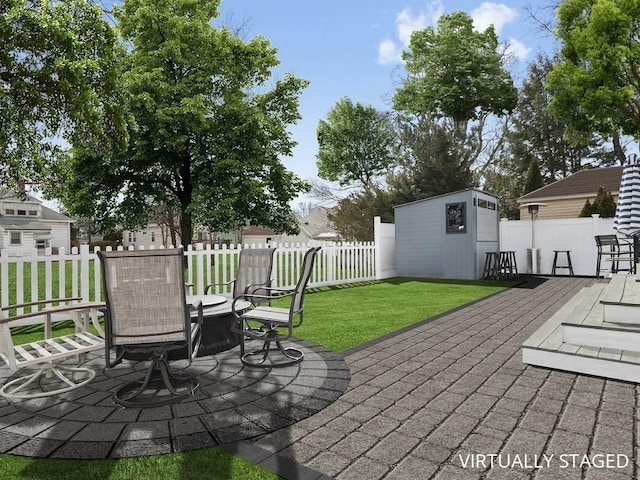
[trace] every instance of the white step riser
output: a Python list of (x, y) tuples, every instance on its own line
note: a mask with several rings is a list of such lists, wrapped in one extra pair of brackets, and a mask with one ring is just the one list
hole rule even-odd
[(615, 323), (639, 325), (640, 327), (640, 306), (632, 305), (610, 304), (603, 304), (603, 321), (610, 323)]
[(564, 342), (574, 345), (597, 347), (598, 348), (608, 348), (631, 351), (640, 351), (640, 331), (617, 330), (600, 328), (579, 327), (570, 325), (563, 325)]
[(631, 382), (640, 383), (640, 365), (613, 361), (574, 355), (569, 355), (558, 352), (545, 351), (528, 348), (523, 348), (522, 353), (524, 363), (537, 366), (585, 374)]

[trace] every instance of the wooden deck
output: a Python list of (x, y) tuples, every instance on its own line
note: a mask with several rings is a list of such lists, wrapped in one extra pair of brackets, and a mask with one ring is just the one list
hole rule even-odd
[(523, 343), (522, 349), (524, 362), (532, 365), (640, 383), (640, 285), (634, 275), (614, 275), (609, 284), (601, 283), (585, 288), (575, 296)]

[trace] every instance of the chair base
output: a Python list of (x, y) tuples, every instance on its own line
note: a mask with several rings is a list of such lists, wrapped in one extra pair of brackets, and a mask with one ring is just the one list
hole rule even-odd
[(199, 383), (196, 377), (190, 375), (173, 373), (169, 367), (166, 356), (162, 355), (151, 358), (151, 363), (143, 379), (127, 383), (116, 390), (112, 397), (115, 402), (124, 407), (129, 408), (133, 407), (140, 408), (155, 407), (178, 402), (192, 395), (198, 387)]
[[(261, 368), (274, 368), (285, 367), (299, 362), (303, 360), (304, 354), (301, 350), (291, 347), (284, 348), (279, 340), (271, 339), (265, 341), (261, 349), (246, 353), (241, 356), (241, 360), (244, 365)], [(269, 355), (271, 351), (280, 353), (284, 360), (278, 360), (274, 361), (274, 357)], [(255, 356), (262, 356), (259, 360), (255, 361), (251, 358)], [(272, 348), (270, 343), (275, 343), (276, 347)], [(270, 361), (266, 362), (269, 357)]]
[[(0, 390), (0, 396), (4, 397), (11, 400), (18, 399), (29, 399), (46, 397), (65, 393), (85, 385), (92, 381), (97, 373), (93, 370), (85, 367), (66, 367), (53, 362), (50, 362), (42, 365), (35, 373), (17, 378), (5, 384)], [(35, 382), (40, 383), (42, 378), (51, 378), (56, 377), (67, 385), (53, 390), (40, 391), (24, 390)], [(76, 381), (73, 377), (78, 373), (84, 374), (84, 379), (80, 381)]]

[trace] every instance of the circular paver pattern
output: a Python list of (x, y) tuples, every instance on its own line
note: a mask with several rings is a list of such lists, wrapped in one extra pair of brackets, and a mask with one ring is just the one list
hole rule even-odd
[[(350, 371), (341, 356), (322, 347), (306, 341), (292, 342), (306, 354), (301, 363), (283, 368), (263, 369), (242, 366), (238, 348), (211, 356), (196, 359), (186, 371), (200, 376), (200, 386), (194, 395), (176, 404), (151, 408), (123, 408), (112, 401), (111, 394), (126, 379), (140, 376), (141, 363), (125, 361), (115, 369), (105, 370), (102, 352), (85, 355), (83, 365), (95, 368), (98, 373), (92, 383), (64, 394), (37, 399), (10, 401), (0, 398), (0, 453), (45, 458), (114, 458), (171, 453), (251, 439), (290, 425), (316, 413), (332, 403), (346, 390), (350, 380)], [(0, 371), (0, 382), (5, 383), (9, 378), (8, 369), (4, 366)], [(186, 368), (186, 361), (171, 362), (173, 368)], [(28, 369), (22, 369), (13, 376), (26, 375)]]

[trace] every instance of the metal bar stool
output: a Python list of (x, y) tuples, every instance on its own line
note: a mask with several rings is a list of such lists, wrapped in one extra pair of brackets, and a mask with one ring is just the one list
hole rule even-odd
[(499, 271), (500, 263), (499, 252), (491, 251), (493, 252), (486, 252), (485, 262), (484, 267), (483, 275), (483, 279), (497, 279)]
[[(569, 269), (569, 276), (574, 276), (574, 273), (571, 259), (570, 250), (554, 250), (554, 257), (552, 269), (552, 275), (556, 276), (556, 269)], [(558, 265), (558, 253), (562, 253), (566, 254), (566, 265)]]

